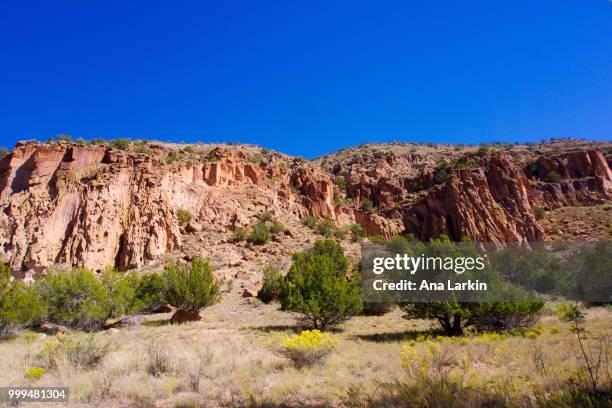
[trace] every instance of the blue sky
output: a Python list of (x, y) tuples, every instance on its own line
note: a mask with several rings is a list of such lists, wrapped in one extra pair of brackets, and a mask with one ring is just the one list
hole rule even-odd
[(25, 0), (0, 2), (0, 144), (10, 147), (18, 140), (35, 138), (43, 141), (60, 133), (88, 139), (124, 137), (192, 142), (232, 141), (258, 144), (284, 152), (311, 157), (362, 142), (398, 140), (423, 142), (474, 143), (497, 141), (535, 141), (552, 137), (580, 137), (598, 140), (612, 140), (612, 4), (609, 0), (421, 1), (261, 1), (56, 1), (33, 2)]

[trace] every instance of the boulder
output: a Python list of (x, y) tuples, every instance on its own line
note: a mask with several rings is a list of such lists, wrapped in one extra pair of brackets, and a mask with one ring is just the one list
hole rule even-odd
[(194, 311), (179, 309), (173, 315), (170, 320), (171, 324), (182, 324), (188, 322), (198, 321), (202, 319), (199, 313)]
[(199, 223), (195, 221), (191, 221), (186, 225), (185, 230), (189, 233), (201, 232), (203, 230), (203, 226)]

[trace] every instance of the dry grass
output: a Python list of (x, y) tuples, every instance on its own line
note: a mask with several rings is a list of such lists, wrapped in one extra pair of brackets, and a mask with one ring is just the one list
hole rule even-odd
[[(276, 305), (251, 305), (247, 302), (230, 308), (217, 305), (204, 311), (202, 321), (180, 326), (161, 324), (169, 316), (161, 315), (142, 327), (122, 330), (114, 335), (100, 332), (97, 336), (112, 343), (114, 347), (98, 366), (86, 370), (66, 363), (46, 372), (37, 382), (24, 378), (27, 369), (36, 366), (36, 355), (50, 338), (28, 332), (9, 342), (0, 343), (0, 385), (67, 386), (71, 388), (71, 401), (104, 406), (261, 406), (344, 406), (349, 390), (375, 395), (381, 382), (389, 382), (406, 377), (400, 354), (402, 347), (412, 344), (419, 356), (425, 355), (428, 343), (422, 340), (432, 327), (429, 321), (403, 319), (398, 309), (383, 316), (359, 317), (349, 320), (334, 335), (340, 342), (323, 364), (297, 368), (280, 352), (281, 339), (299, 332), (296, 316), (278, 310)], [(516, 394), (530, 394), (534, 388), (550, 389), (569, 378), (581, 365), (580, 354), (573, 334), (565, 323), (552, 316), (544, 316), (533, 336), (477, 336), (461, 339), (432, 338), (444, 354), (444, 363), (460, 376), (465, 386), (485, 389), (502, 385)], [(594, 346), (598, 337), (612, 337), (611, 309), (595, 308), (588, 311), (589, 347)], [(163, 354), (163, 370), (150, 371), (151, 352)]]

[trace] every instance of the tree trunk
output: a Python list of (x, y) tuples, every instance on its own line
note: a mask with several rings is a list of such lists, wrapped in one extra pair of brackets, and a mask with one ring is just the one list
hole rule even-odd
[(457, 315), (452, 315), (452, 323), (449, 315), (438, 317), (438, 320), (445, 332), (449, 336), (459, 336), (463, 334), (463, 331), (461, 325), (461, 316)]

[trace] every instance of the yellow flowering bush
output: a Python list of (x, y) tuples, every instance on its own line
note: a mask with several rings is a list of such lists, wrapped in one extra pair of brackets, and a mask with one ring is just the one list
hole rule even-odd
[(402, 346), (400, 352), (402, 360), (402, 364), (408, 375), (414, 378), (421, 378), (425, 379), (449, 374), (452, 365), (459, 362), (453, 362), (448, 354), (437, 341), (427, 340), (426, 341), (412, 345), (409, 343)]
[(26, 371), (24, 377), (28, 379), (36, 381), (40, 379), (46, 372), (47, 371), (43, 368), (39, 367), (32, 367)]
[(320, 361), (336, 347), (337, 341), (329, 334), (323, 333), (318, 330), (303, 330), (300, 335), (293, 337), (288, 337), (281, 342), (284, 348), (284, 352), (298, 367), (314, 365)]

